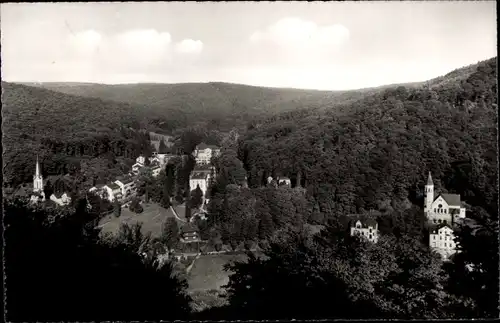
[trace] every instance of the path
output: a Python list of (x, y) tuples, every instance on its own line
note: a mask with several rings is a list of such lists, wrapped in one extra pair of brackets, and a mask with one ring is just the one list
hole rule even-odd
[(196, 257), (194, 258), (192, 262), (186, 269), (186, 273), (189, 274), (189, 273), (194, 265), (194, 264), (199, 257), (200, 257), (201, 253), (198, 253)]
[(175, 210), (171, 205), (170, 208), (172, 211), (176, 219), (184, 223), (186, 223), (188, 222), (180, 218)]

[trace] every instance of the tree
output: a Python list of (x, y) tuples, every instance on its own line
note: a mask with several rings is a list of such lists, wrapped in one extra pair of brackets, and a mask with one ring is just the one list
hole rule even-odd
[(50, 196), (54, 193), (54, 189), (50, 180), (47, 180), (47, 181), (43, 190), (46, 199), (50, 199)]
[(131, 211), (138, 214), (143, 212), (143, 208), (140, 204), (140, 200), (136, 197), (134, 197), (130, 203), (129, 207), (130, 211)]
[[(79, 204), (75, 210), (57, 208), (35, 209), (18, 200), (4, 200), (4, 220), (6, 225), (4, 258), (6, 265), (6, 305), (7, 321), (84, 321), (133, 320), (187, 320), (189, 313), (189, 296), (185, 295), (186, 283), (173, 275), (172, 267), (168, 264), (159, 268), (153, 260), (144, 259), (138, 252), (118, 241), (114, 242), (99, 239), (100, 229), (96, 228), (94, 215), (86, 212), (85, 203)], [(160, 296), (149, 292), (152, 285), (159, 286), (163, 291)], [(176, 304), (176, 306), (165, 308), (164, 304)], [(37, 264), (35, 271), (31, 265), (33, 262)]]
[(168, 208), (171, 206), (171, 201), (170, 196), (168, 192), (168, 189), (164, 187), (161, 198), (160, 203), (160, 204), (162, 207), (167, 209)]
[(114, 214), (116, 218), (120, 217), (121, 213), (121, 205), (116, 199), (113, 204), (114, 210)]
[(166, 154), (167, 152), (167, 147), (163, 139), (161, 139), (159, 143), (158, 153), (162, 154)]
[(175, 218), (167, 218), (167, 219), (163, 226), (161, 237), (161, 241), (167, 246), (169, 250), (175, 248), (179, 241), (179, 228), (177, 222)]
[(202, 205), (203, 201), (203, 193), (198, 184), (196, 188), (196, 189), (192, 191), (191, 196), (190, 202), (190, 206), (193, 208), (198, 208)]

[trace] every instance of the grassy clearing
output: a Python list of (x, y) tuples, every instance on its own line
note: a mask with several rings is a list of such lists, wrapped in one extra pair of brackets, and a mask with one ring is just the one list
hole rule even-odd
[(100, 223), (103, 232), (109, 232), (115, 234), (118, 232), (121, 223), (126, 223), (130, 225), (137, 223), (142, 223), (142, 233), (151, 232), (152, 237), (158, 237), (161, 235), (162, 225), (168, 217), (174, 217), (174, 216), (170, 209), (165, 209), (155, 203), (143, 203), (142, 206), (144, 210), (142, 213), (138, 214), (132, 212), (127, 208), (122, 208), (121, 215), (118, 219), (112, 214), (111, 214), (102, 219)]
[(188, 276), (189, 291), (218, 290), (229, 281), (229, 277), (230, 273), (223, 270), (224, 264), (230, 263), (236, 261), (245, 261), (248, 257), (244, 254), (229, 255), (223, 254), (218, 255), (206, 255), (200, 256), (200, 258), (196, 260)]

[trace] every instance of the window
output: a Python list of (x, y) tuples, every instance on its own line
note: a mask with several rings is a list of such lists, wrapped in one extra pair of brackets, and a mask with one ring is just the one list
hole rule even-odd
[(433, 247), (436, 247), (436, 242), (433, 242)]
[(442, 240), (442, 236), (440, 236), (440, 240)]
[(447, 243), (444, 243), (444, 247), (447, 247)]
[(372, 234), (370, 234), (369, 237), (370, 241), (372, 238)]
[(370, 234), (372, 232), (372, 228), (370, 226), (369, 230)]
[(449, 240), (448, 239), (448, 237), (445, 237), (445, 241)]
[(440, 219), (438, 219), (438, 223), (442, 223), (442, 220)]
[(444, 211), (445, 215), (447, 212), (447, 210), (445, 208)]
[(437, 220), (435, 219), (433, 219), (433, 223), (436, 224), (437, 222)]
[(433, 240), (436, 240), (436, 238), (434, 234), (433, 236)]
[(434, 212), (436, 212), (436, 208), (434, 208)]

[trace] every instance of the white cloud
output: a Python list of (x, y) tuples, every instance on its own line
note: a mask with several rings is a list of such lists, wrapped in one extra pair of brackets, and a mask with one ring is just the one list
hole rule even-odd
[(199, 40), (185, 39), (180, 42), (176, 44), (176, 48), (177, 52), (187, 54), (193, 53), (195, 54), (200, 53), (203, 49), (203, 42)]
[(308, 47), (312, 46), (317, 47), (318, 45), (323, 46), (333, 45), (338, 46), (346, 42), (349, 38), (349, 31), (345, 26), (338, 24), (324, 26), (320, 26), (313, 22), (293, 17), (288, 17), (280, 20), (263, 31), (255, 31), (250, 37), (250, 41), (254, 43), (263, 42), (270, 42), (285, 46)]

